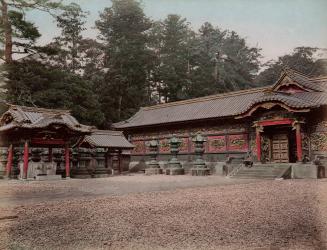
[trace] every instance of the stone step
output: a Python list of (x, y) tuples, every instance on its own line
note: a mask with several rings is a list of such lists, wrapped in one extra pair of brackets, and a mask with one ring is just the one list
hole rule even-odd
[(235, 177), (235, 176), (232, 178), (247, 179), (275, 179), (278, 177), (272, 176), (258, 176), (252, 175), (254, 176), (239, 176)]
[(254, 169), (250, 170), (250, 169), (248, 170), (242, 169), (237, 173), (244, 173), (242, 172), (251, 173), (278, 173), (282, 171), (280, 170), (260, 170)]
[(279, 177), (283, 175), (290, 167), (290, 165), (264, 165), (258, 164), (260, 165), (254, 165), (252, 168), (242, 167), (232, 176), (230, 177), (237, 178), (246, 178), (267, 179), (274, 179)]

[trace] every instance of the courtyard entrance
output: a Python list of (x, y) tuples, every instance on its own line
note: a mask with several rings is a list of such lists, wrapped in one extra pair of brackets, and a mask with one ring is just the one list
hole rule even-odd
[(294, 163), (302, 160), (302, 147), (301, 130), (300, 123), (293, 119), (285, 118), (281, 119), (260, 121), (255, 123), (256, 129), (256, 135), (257, 153), (258, 161), (264, 162), (283, 163)]
[(288, 134), (284, 133), (280, 133), (282, 134), (275, 134), (272, 136), (271, 143), (272, 143), (271, 152), (272, 158), (271, 156), (271, 161), (278, 163), (286, 163), (290, 161), (289, 152), (289, 138)]

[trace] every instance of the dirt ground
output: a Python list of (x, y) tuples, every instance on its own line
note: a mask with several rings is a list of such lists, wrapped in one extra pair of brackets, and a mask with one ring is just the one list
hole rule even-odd
[(0, 249), (182, 249), (326, 249), (327, 195), (327, 180), (285, 180), (261, 181), (229, 179), (217, 176), (200, 177), (184, 176), (154, 176), (135, 175), (131, 176), (120, 176), (100, 179), (50, 181), (46, 182), (0, 181)]

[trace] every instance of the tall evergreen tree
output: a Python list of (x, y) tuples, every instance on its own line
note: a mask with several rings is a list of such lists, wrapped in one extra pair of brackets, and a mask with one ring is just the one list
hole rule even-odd
[(64, 12), (57, 16), (57, 27), (61, 29), (61, 36), (55, 38), (55, 44), (58, 48), (59, 53), (57, 59), (65, 69), (75, 73), (82, 70), (83, 65), (82, 61), (81, 48), (83, 42), (83, 38), (81, 32), (87, 28), (84, 27), (87, 13), (82, 10), (79, 5), (72, 3), (66, 7)]
[(146, 32), (151, 27), (151, 23), (144, 13), (139, 2), (132, 0), (113, 0), (111, 8), (106, 8), (100, 15), (100, 19), (95, 23), (100, 32), (100, 38), (105, 44), (106, 55), (105, 66), (108, 69), (105, 78), (101, 91), (101, 100), (108, 122), (115, 121), (128, 117), (132, 114), (142, 105), (147, 105), (146, 89), (148, 84), (147, 66), (149, 62), (149, 52), (147, 46), (147, 36)]
[(235, 90), (253, 87), (253, 80), (255, 76), (259, 69), (260, 65), (259, 59), (261, 56), (260, 51), (261, 49), (254, 47), (249, 47), (246, 43), (245, 39), (239, 36), (235, 31), (230, 31), (232, 32), (227, 32), (226, 36), (224, 37), (221, 54), (220, 61), (220, 81), (222, 81), (222, 84), (226, 86), (227, 90)]
[(153, 27), (155, 28), (152, 32), (152, 39), (154, 47), (153, 49), (155, 52), (157, 57), (157, 61), (153, 76), (157, 84), (157, 90), (160, 96), (165, 102), (170, 101), (174, 101), (184, 99), (186, 98), (186, 90), (190, 83), (190, 66), (191, 44), (194, 37), (194, 32), (192, 32), (186, 20), (178, 15), (169, 15), (166, 19), (160, 23), (158, 23)]
[(206, 22), (201, 27), (193, 44), (191, 64), (191, 83), (187, 91), (188, 97), (196, 97), (213, 94), (226, 90), (225, 86), (221, 85), (220, 79), (220, 75), (218, 69), (218, 62), (220, 54), (222, 49), (223, 41), (226, 31), (222, 31), (217, 28), (214, 28), (210, 23)]

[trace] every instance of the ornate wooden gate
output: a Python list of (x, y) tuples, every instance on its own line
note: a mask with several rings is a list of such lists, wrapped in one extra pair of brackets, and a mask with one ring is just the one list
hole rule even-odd
[(289, 141), (288, 134), (284, 133), (286, 134), (274, 134), (272, 137), (272, 161), (275, 162), (282, 163), (289, 162)]

